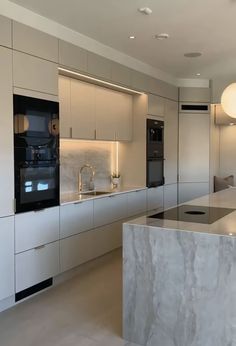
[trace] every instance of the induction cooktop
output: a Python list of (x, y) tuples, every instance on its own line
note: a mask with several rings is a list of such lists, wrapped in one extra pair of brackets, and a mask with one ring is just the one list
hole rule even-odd
[(225, 208), (214, 207), (202, 206), (186, 205), (182, 205), (177, 207), (169, 209), (165, 211), (150, 216), (148, 217), (153, 218), (167, 220), (171, 220), (189, 222), (194, 223), (211, 224), (223, 217), (236, 210), (235, 209)]

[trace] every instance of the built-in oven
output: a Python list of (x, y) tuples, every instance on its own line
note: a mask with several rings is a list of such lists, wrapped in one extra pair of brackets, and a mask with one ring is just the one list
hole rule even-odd
[(147, 119), (147, 125), (146, 148), (147, 146), (146, 173), (147, 187), (154, 187), (159, 186), (164, 184), (164, 122), (159, 120)]
[(15, 193), (16, 213), (44, 208), (59, 205), (59, 106), (58, 102), (37, 99), (19, 95), (14, 95), (14, 145), (15, 179)]

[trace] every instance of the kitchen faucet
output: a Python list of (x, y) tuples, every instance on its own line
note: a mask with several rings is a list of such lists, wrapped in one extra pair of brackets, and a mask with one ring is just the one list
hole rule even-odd
[[(88, 164), (86, 164), (82, 166), (79, 171), (78, 184), (78, 188), (79, 192), (89, 191), (90, 190), (94, 190), (94, 178), (95, 172), (94, 168), (90, 165)], [(85, 169), (89, 169), (90, 171), (90, 177), (89, 184), (85, 182), (84, 184), (83, 179), (83, 170)]]

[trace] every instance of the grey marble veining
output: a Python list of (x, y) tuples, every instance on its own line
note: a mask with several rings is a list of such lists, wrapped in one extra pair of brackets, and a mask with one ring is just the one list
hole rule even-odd
[(84, 164), (88, 164), (94, 167), (95, 171), (95, 188), (100, 189), (110, 184), (110, 178), (114, 164), (113, 160), (114, 154), (113, 156), (114, 144), (110, 142), (82, 141), (61, 140), (60, 145), (60, 188), (62, 193), (69, 192), (73, 192), (78, 191), (78, 173), (80, 169)]
[(213, 236), (209, 234), (171, 230), (139, 225), (125, 224), (123, 238), (123, 259), (124, 263), (123, 270), (123, 335), (126, 340), (148, 346), (236, 346), (236, 238), (225, 236)]

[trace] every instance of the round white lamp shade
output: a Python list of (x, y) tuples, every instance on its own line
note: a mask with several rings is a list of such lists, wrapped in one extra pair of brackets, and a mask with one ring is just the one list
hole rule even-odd
[(221, 104), (223, 109), (225, 113), (231, 117), (236, 118), (236, 83), (233, 83), (228, 86), (225, 89), (222, 94), (221, 99)]

